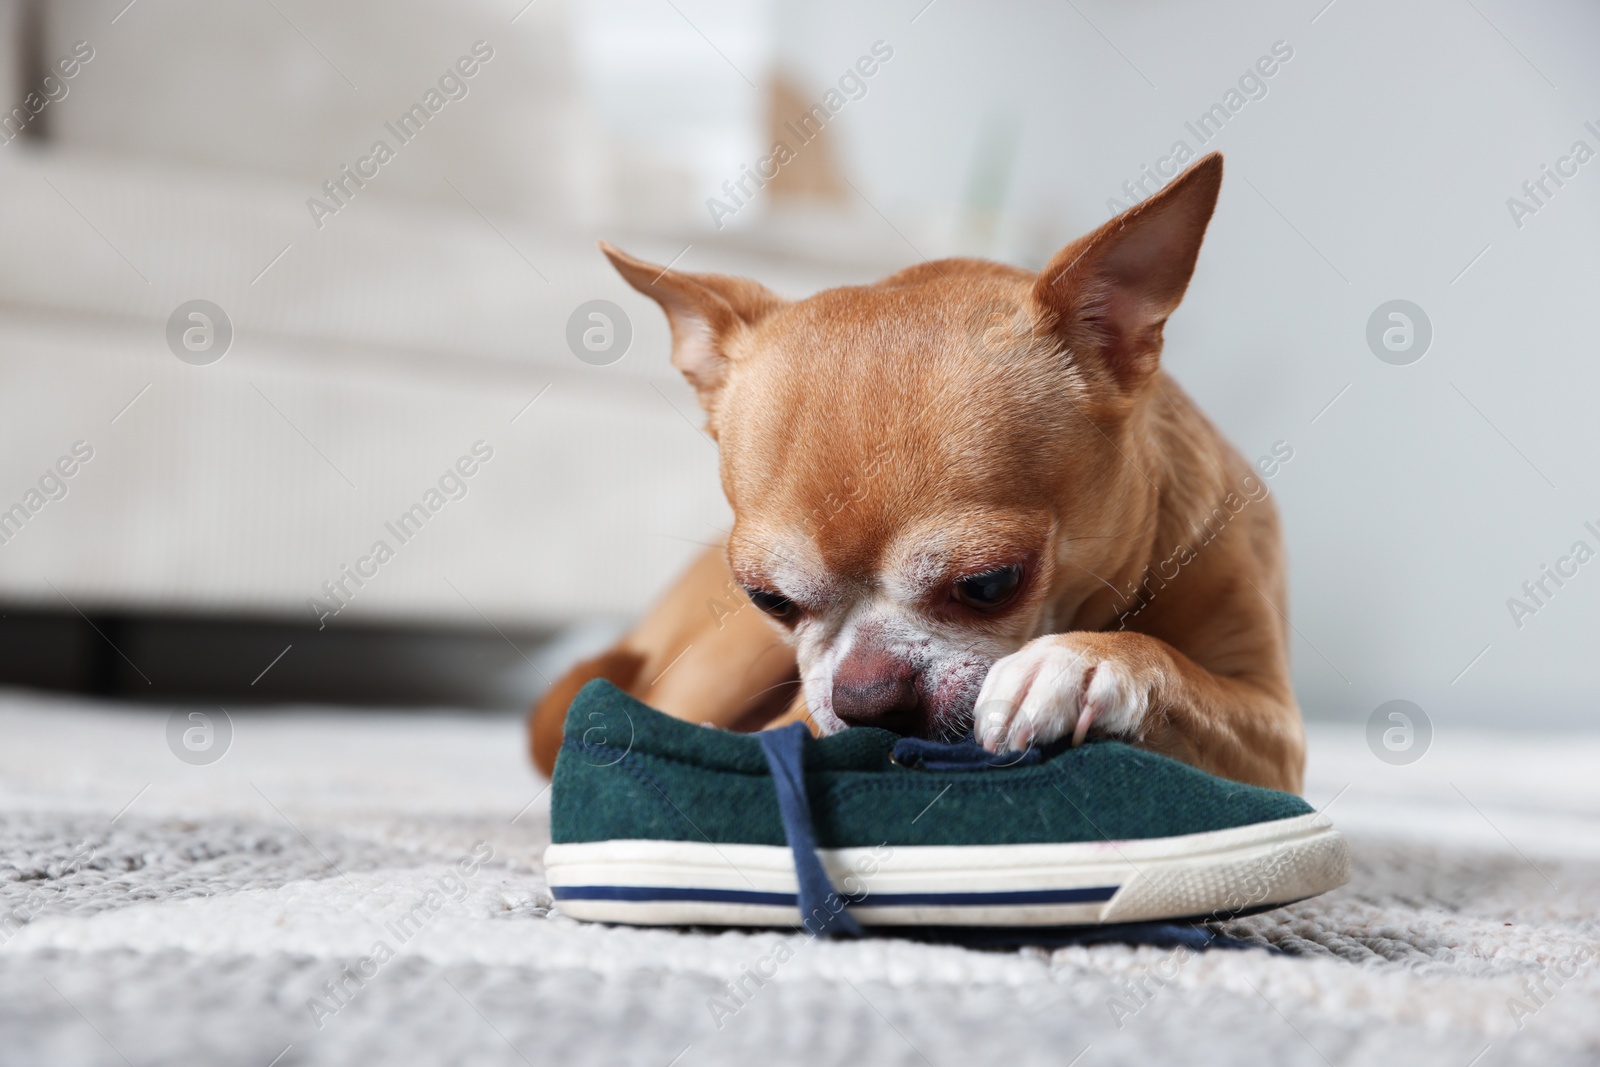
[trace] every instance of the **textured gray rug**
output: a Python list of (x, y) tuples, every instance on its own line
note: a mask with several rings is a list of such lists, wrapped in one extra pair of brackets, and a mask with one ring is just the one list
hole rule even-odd
[[(827, 945), (780, 932), (731, 933), (586, 927), (552, 912), (539, 857), (547, 840), (548, 795), (523, 760), (520, 722), (465, 714), (290, 710), (233, 714), (226, 755), (209, 765), (180, 762), (169, 745), (165, 712), (0, 693), (0, 1064), (612, 1064), (811, 1063), (892, 1064), (1051, 1063), (1472, 1064), (1600, 1062), (1600, 774), (1600, 737), (1480, 733), (1441, 725), (1424, 759), (1400, 768), (1376, 760), (1357, 728), (1315, 728), (1309, 794), (1348, 832), (1356, 864), (1352, 884), (1323, 898), (1218, 928), (1259, 948), (1200, 952), (1120, 946), (985, 951), (887, 938)], [(735, 996), (726, 987), (788, 940), (792, 954), (770, 979)]]

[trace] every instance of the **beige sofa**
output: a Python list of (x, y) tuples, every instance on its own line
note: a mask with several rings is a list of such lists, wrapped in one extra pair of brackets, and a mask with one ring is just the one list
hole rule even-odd
[[(18, 521), (0, 550), (0, 599), (17, 606), (242, 614), (311, 621), (318, 599), (341, 618), (539, 625), (633, 613), (725, 522), (712, 443), (700, 432), (691, 394), (667, 364), (667, 333), (658, 311), (615, 278), (593, 246), (599, 234), (686, 269), (747, 271), (793, 293), (876, 272), (878, 262), (820, 265), (761, 256), (704, 229), (697, 204), (643, 205), (628, 190), (683, 186), (671, 162), (620, 150), (575, 90), (565, 9), (547, 0), (510, 22), (500, 7), (476, 2), (444, 14), (422, 3), (238, 11), (189, 0), (131, 7), (111, 23), (102, 4), (51, 4), (45, 55), (88, 41), (94, 53), (43, 116), (48, 137), (0, 145), (0, 381), (0, 510), (21, 502), (53, 462), (80, 441), (94, 451), (58, 498)], [(579, 361), (566, 343), (568, 316), (589, 299), (614, 300), (630, 316), (634, 339), (625, 357), (605, 367)], [(206, 366), (182, 361), (168, 345), (167, 322), (179, 305), (201, 298), (222, 308), (234, 334), (226, 356)], [(388, 531), (475, 447), (493, 456), (403, 545)], [(403, 147), (388, 130), (475, 49), (493, 54)], [(378, 137), (396, 142), (396, 156), (380, 168), (360, 162)], [(336, 178), (345, 194), (336, 213), (311, 211)], [(369, 173), (359, 188), (344, 178), (346, 165)], [(713, 110), (697, 121), (739, 130)], [(363, 563), (386, 540), (394, 558)]]

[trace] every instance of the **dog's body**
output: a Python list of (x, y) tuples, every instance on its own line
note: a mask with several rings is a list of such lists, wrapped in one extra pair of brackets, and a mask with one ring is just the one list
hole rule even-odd
[(1119, 737), (1237, 780), (1297, 791), (1303, 768), (1303, 733), (1289, 680), (1282, 552), (1275, 509), (1253, 471), (1158, 366), (1162, 326), (1185, 291), (1221, 181), (1221, 157), (1209, 156), (1153, 197), (1065, 248), (1041, 274), (970, 259), (925, 263), (865, 287), (834, 289), (791, 304), (748, 280), (669, 272), (606, 249), (625, 279), (664, 306), (673, 327), (674, 362), (695, 387), (721, 452), (722, 484), (737, 517), (726, 543), (705, 552), (628, 638), (557, 682), (529, 721), (535, 762), (550, 770), (568, 703), (584, 681), (603, 676), (672, 715), (725, 727), (755, 728), (783, 714), (806, 717), (822, 733), (859, 723), (950, 739), (971, 730), (996, 751), (1092, 733)]

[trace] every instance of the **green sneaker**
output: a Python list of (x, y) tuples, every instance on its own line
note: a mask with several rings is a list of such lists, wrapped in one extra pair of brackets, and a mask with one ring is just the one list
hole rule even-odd
[(1274, 907), (1326, 892), (1348, 881), (1346, 842), (1329, 821), (1297, 796), (1224, 780), (1162, 756), (1109, 740), (994, 757), (972, 742), (946, 746), (864, 727), (813, 740), (800, 725), (748, 735), (705, 728), (657, 712), (604, 681), (593, 681), (572, 702), (553, 779), (552, 841), (545, 855), (551, 891), (562, 913), (584, 920), (639, 924), (805, 926), (814, 933), (855, 933), (864, 925), (1039, 927), (1218, 918)]

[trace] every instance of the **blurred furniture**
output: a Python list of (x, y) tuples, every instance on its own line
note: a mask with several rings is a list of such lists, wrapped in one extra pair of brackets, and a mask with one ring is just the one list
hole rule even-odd
[[(540, 625), (631, 614), (725, 523), (713, 445), (698, 429), (701, 417), (667, 361), (668, 335), (657, 309), (618, 281), (593, 246), (598, 235), (684, 268), (748, 272), (796, 294), (875, 270), (771, 261), (696, 231), (671, 162), (620, 152), (579, 94), (566, 9), (550, 0), (513, 12), (491, 4), (212, 5), (196, 0), (128, 7), (70, 0), (44, 5), (42, 29), (28, 35), (21, 5), (5, 6), (8, 94), (84, 40), (94, 51), (30, 136), (0, 146), (0, 380), (0, 508), (11, 506), (78, 440), (95, 456), (0, 549), (0, 602), (63, 610), (247, 614), (306, 623), (337, 582), (350, 606), (337, 618)], [(568, 317), (594, 298), (616, 301), (632, 319), (632, 347), (617, 364), (592, 367), (568, 350)], [(200, 298), (220, 306), (232, 324), (233, 344), (219, 363), (191, 366), (168, 349), (167, 320), (181, 304)], [(466, 488), (403, 545), (388, 530), (481, 440), (494, 452)], [(465, 85), (403, 146), (388, 130), (482, 41), (492, 52)], [(712, 115), (701, 126), (734, 138), (761, 136), (762, 115)], [(342, 176), (384, 138), (396, 155), (358, 188)], [(383, 539), (396, 556), (359, 585), (342, 576)], [(319, 219), (307, 204), (343, 180), (344, 205)], [(676, 189), (666, 207), (644, 197)]]

